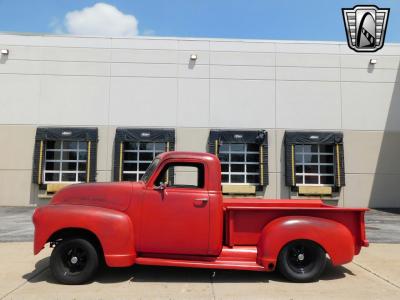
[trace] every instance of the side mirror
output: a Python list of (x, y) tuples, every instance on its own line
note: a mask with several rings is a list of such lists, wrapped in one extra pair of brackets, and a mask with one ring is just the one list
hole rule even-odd
[(161, 182), (160, 182), (159, 186), (156, 186), (155, 185), (154, 190), (164, 190), (166, 186), (165, 183)]

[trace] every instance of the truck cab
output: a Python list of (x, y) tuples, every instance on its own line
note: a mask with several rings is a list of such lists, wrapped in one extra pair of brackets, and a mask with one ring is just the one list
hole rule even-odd
[(35, 229), (34, 251), (36, 255), (48, 242), (53, 248), (50, 266), (55, 278), (62, 283), (77, 284), (88, 281), (95, 274), (99, 261), (104, 260), (109, 267), (121, 267), (135, 264), (263, 271), (279, 270), (288, 280), (304, 282), (317, 280), (324, 270), (327, 254), (334, 265), (349, 263), (360, 251), (362, 246), (369, 246), (365, 236), (364, 214), (367, 209), (342, 208), (325, 205), (321, 200), (309, 200), (242, 198), (223, 198), (221, 186), (221, 166), (217, 157), (207, 153), (183, 152), (166, 152), (156, 157), (139, 182), (122, 182), (79, 184), (66, 187), (56, 194), (50, 204), (36, 209), (33, 218)]

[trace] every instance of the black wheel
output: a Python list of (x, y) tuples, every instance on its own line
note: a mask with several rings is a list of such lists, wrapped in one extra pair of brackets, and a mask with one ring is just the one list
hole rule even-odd
[(55, 279), (60, 282), (66, 284), (81, 284), (87, 282), (92, 278), (98, 267), (99, 263), (98, 254), (94, 246), (88, 241), (84, 239), (76, 238), (74, 239), (67, 239), (62, 241), (56, 246), (51, 255), (50, 262), (50, 269)]
[(326, 263), (326, 255), (324, 250), (317, 244), (308, 240), (297, 240), (287, 244), (280, 252), (278, 260), (278, 268), (282, 275), (286, 277), (288, 280), (296, 282), (311, 282), (317, 280), (325, 269)]

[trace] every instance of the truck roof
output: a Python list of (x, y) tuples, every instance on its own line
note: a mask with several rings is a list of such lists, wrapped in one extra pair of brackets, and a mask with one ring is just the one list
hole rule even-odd
[(181, 158), (188, 159), (200, 159), (219, 162), (219, 161), (218, 157), (214, 155), (209, 153), (199, 152), (178, 151), (177, 151), (168, 151), (170, 152), (165, 152), (160, 154), (159, 157), (162, 159), (183, 159)]

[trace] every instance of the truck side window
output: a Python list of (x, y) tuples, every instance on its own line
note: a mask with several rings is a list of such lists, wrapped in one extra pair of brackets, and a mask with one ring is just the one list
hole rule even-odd
[(163, 168), (155, 182), (155, 185), (160, 185), (160, 183), (165, 183), (168, 187), (183, 188), (204, 188), (204, 180), (205, 182), (204, 173), (204, 165), (200, 163), (170, 163)]

